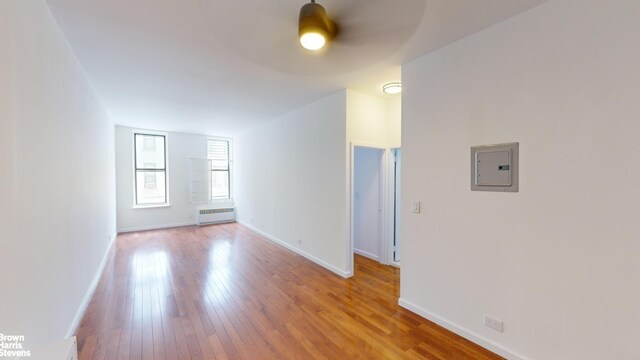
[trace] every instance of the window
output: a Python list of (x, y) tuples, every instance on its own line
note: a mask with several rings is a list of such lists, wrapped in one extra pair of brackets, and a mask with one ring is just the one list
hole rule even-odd
[(134, 136), (135, 198), (135, 204), (143, 206), (165, 204), (167, 203), (166, 172), (166, 137), (162, 135), (135, 133)]
[(208, 139), (207, 144), (207, 157), (210, 163), (211, 176), (210, 179), (210, 196), (211, 200), (230, 199), (231, 197), (230, 181), (231, 177), (230, 170), (230, 140), (222, 139)]

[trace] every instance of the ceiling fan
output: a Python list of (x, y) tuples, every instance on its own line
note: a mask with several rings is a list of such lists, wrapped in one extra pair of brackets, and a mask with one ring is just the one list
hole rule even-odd
[(331, 42), (352, 47), (379, 42), (398, 43), (399, 35), (403, 37), (411, 35), (421, 20), (426, 0), (403, 0), (400, 5), (396, 1), (380, 0), (324, 0), (330, 6), (331, 19), (327, 14), (325, 8), (314, 0), (305, 0), (310, 1), (301, 7), (298, 20), (298, 38), (302, 47), (311, 51), (321, 50)]
[[(202, 4), (203, 12), (212, 18), (205, 21), (210, 28), (210, 33), (228, 49), (251, 62), (283, 73), (310, 76), (331, 76), (365, 70), (372, 66), (377, 66), (385, 61), (395, 62), (389, 58), (396, 55), (413, 35), (423, 19), (427, 0), (342, 0), (287, 0), (192, 0)], [(301, 37), (305, 44), (315, 38), (319, 45), (309, 47), (316, 50), (307, 50), (301, 43)]]

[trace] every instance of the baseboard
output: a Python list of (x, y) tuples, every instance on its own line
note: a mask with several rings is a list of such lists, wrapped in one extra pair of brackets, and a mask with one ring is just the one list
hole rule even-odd
[(137, 227), (123, 228), (118, 228), (118, 233), (123, 233), (143, 231), (162, 229), (178, 227), (196, 225), (195, 220), (190, 222), (176, 223), (170, 224), (154, 225)]
[(87, 308), (95, 290), (99, 282), (103, 272), (112, 248), (115, 243), (117, 235), (115, 234), (111, 236), (111, 240), (108, 245), (107, 249), (90, 285), (86, 292), (84, 297), (68, 330), (66, 338), (74, 336), (77, 329)]
[(379, 261), (379, 257), (375, 255), (368, 252), (364, 251), (354, 248), (354, 253), (368, 258), (377, 261)]
[(312, 255), (307, 253), (302, 250), (295, 247), (288, 243), (254, 227), (242, 221), (237, 220), (238, 223), (259, 235), (302, 256), (315, 263), (331, 271), (344, 278), (350, 278), (353, 274), (338, 268)]
[(400, 298), (398, 302), (400, 306), (417, 314), (445, 328), (450, 331), (501, 356), (511, 360), (527, 360), (524, 356), (520, 355), (509, 349), (499, 344), (485, 338), (471, 331), (420, 307), (404, 299)]

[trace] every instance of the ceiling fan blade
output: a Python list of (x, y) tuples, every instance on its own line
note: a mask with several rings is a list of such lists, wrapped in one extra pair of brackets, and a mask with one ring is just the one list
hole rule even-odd
[(400, 38), (406, 38), (412, 34), (420, 23), (423, 16), (426, 3), (425, 0), (402, 0), (402, 2), (383, 0), (355, 0), (351, 1), (340, 1), (333, 4), (332, 12), (328, 9), (329, 15), (336, 24), (338, 29), (335, 41), (343, 45), (358, 46), (374, 45), (378, 43), (384, 43)]

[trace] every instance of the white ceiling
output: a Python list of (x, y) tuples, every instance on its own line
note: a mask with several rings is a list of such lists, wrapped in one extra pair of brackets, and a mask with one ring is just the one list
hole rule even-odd
[(297, 18), (299, 9), (306, 1), (294, 0), (46, 0), (54, 15), (106, 107), (117, 123), (134, 127), (232, 136), (243, 129), (287, 112), (340, 89), (349, 88), (380, 96), (381, 84), (399, 80), (401, 64), (446, 45), (547, 1), (541, 0), (318, 0), (340, 27), (340, 33), (328, 49), (317, 54), (304, 51), (297, 42)]

